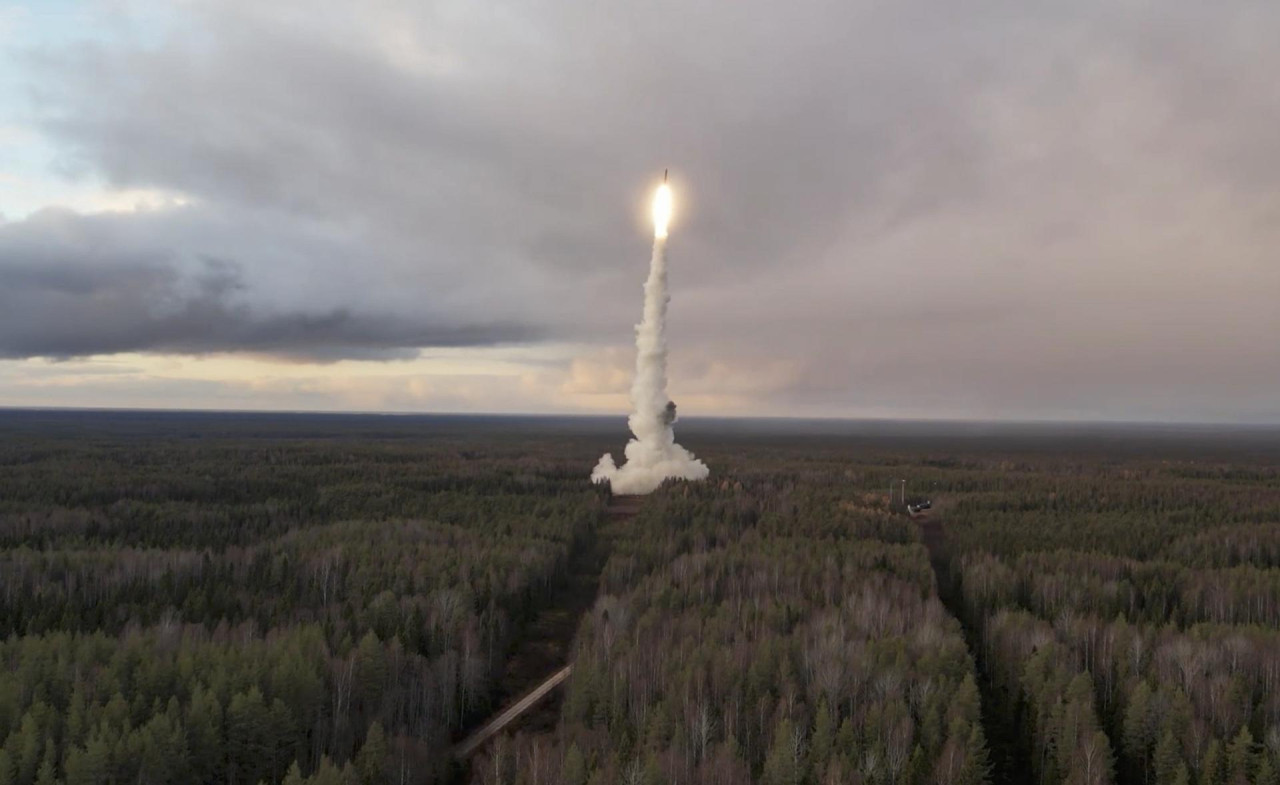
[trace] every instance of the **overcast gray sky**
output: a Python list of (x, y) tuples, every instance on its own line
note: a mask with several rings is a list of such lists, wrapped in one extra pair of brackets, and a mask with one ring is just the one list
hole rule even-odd
[(671, 242), (673, 396), (690, 415), (737, 414), (1280, 422), (1280, 4), (1272, 2), (970, 2), (616, 2), (244, 1), (82, 2), (43, 0), (0, 7), (0, 404), (444, 411), (623, 411), (651, 234), (644, 209), (655, 180), (670, 166), (678, 204)]

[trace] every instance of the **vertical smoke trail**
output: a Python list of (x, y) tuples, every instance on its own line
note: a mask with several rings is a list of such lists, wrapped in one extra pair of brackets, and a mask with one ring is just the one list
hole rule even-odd
[(668, 303), (666, 242), (667, 238), (667, 219), (670, 209), (670, 192), (664, 182), (655, 201), (655, 236), (649, 275), (644, 287), (645, 298), (642, 321), (636, 328), (636, 372), (631, 391), (632, 412), (627, 423), (635, 437), (625, 447), (626, 462), (620, 467), (616, 466), (611, 454), (606, 453), (592, 472), (593, 482), (609, 481), (615, 494), (647, 494), (658, 488), (666, 478), (700, 480), (709, 476), (709, 467), (675, 442), (673, 427), (675, 411), (667, 396), (667, 352), (665, 321)]

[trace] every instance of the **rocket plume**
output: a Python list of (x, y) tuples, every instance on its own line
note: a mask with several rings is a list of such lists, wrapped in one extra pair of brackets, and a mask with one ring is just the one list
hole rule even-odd
[(630, 396), (633, 410), (627, 423), (634, 436), (625, 448), (626, 462), (619, 468), (608, 452), (602, 457), (590, 476), (594, 483), (609, 481), (613, 493), (623, 495), (649, 494), (669, 478), (700, 480), (709, 476), (709, 468), (676, 442), (674, 437), (675, 407), (667, 397), (667, 346), (665, 332), (665, 320), (668, 303), (666, 246), (672, 206), (672, 193), (664, 179), (654, 198), (653, 213), (655, 232), (649, 275), (644, 287), (644, 308), (642, 320), (636, 329), (636, 370)]

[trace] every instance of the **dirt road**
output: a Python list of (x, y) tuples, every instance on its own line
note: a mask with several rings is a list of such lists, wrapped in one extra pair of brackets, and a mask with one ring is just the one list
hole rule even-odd
[(460, 758), (467, 758), (492, 737), (503, 730), (526, 711), (533, 706), (569, 676), (572, 670), (572, 665), (567, 665), (548, 678), (531, 692), (509, 707), (501, 711), (497, 716), (455, 747), (454, 756)]

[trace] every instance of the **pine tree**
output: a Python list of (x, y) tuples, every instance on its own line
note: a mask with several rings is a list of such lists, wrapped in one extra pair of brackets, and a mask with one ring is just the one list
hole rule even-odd
[(917, 744), (913, 749), (903, 773), (899, 778), (899, 781), (911, 783), (924, 781), (928, 772), (928, 766), (923, 748)]
[(773, 741), (765, 761), (763, 772), (763, 784), (768, 785), (799, 785), (804, 776), (804, 767), (797, 748), (793, 726), (789, 718), (783, 717), (774, 730)]
[(1131, 694), (1128, 707), (1125, 713), (1123, 727), (1123, 756), (1144, 779), (1148, 769), (1151, 740), (1149, 736), (1149, 722), (1151, 691), (1144, 679), (1138, 685)]
[(978, 721), (980, 717), (980, 695), (973, 673), (966, 673), (952, 700), (951, 704), (948, 710), (948, 718), (952, 720), (959, 718), (972, 723)]
[(1228, 748), (1227, 757), (1227, 773), (1226, 782), (1230, 785), (1250, 785), (1254, 768), (1253, 738), (1247, 726), (1243, 726)]
[(43, 760), (38, 770), (34, 785), (58, 785), (56, 774), (56, 751), (54, 742), (51, 740), (46, 743)]
[(1172, 731), (1166, 729), (1156, 744), (1152, 760), (1151, 769), (1154, 774), (1156, 783), (1166, 784), (1172, 782), (1179, 768), (1185, 768), (1181, 752), (1181, 748)]
[(15, 739), (13, 735), (6, 742), (6, 748), (12, 743), (16, 783), (29, 783), (33, 782), (40, 764), (42, 747), (41, 738), (34, 715), (29, 712), (23, 718)]
[(16, 768), (8, 751), (0, 748), (0, 785), (13, 785), (17, 782), (16, 772)]
[(561, 785), (586, 785), (587, 779), (586, 763), (582, 753), (576, 743), (570, 746), (566, 754), (561, 771)]
[(223, 710), (217, 696), (202, 685), (196, 685), (185, 714), (191, 776), (193, 782), (212, 785), (224, 781), (222, 761), (226, 753), (222, 737)]
[(352, 696), (353, 706), (358, 705), (361, 710), (367, 714), (379, 703), (388, 675), (388, 669), (385, 650), (377, 636), (371, 631), (363, 636), (356, 650), (353, 674), (353, 689)]
[(815, 775), (825, 771), (835, 742), (835, 733), (834, 718), (824, 698), (818, 708), (810, 744), (810, 764)]
[(169, 714), (157, 714), (138, 731), (140, 747), (137, 753), (138, 779), (144, 782), (189, 782), (189, 759), (184, 731)]
[(358, 782), (358, 778), (354, 771), (348, 766), (338, 768), (326, 755), (322, 760), (318, 769), (309, 780), (310, 785), (354, 785)]
[(74, 688), (68, 709), (65, 734), (62, 742), (65, 747), (82, 744), (87, 733), (86, 702), (84, 691), (78, 681)]
[(855, 757), (858, 751), (857, 746), (857, 733), (850, 718), (846, 717), (842, 722), (836, 736), (833, 753), (851, 760)]
[(1224, 757), (1220, 741), (1215, 738), (1210, 741), (1206, 749), (1199, 778), (1199, 785), (1224, 785)]
[(979, 721), (975, 720), (970, 725), (965, 746), (966, 765), (958, 781), (962, 785), (978, 785), (987, 781), (990, 767), (984, 732)]
[(297, 732), (294, 720), (288, 708), (280, 698), (276, 697), (272, 701), (270, 708), (267, 713), (267, 732), (265, 740), (270, 761), (269, 770), (272, 782), (276, 782), (288, 762), (295, 758), (300, 751), (295, 744)]
[(662, 770), (656, 754), (651, 752), (646, 759), (643, 779), (644, 785), (667, 785), (666, 778)]
[(370, 727), (364, 743), (361, 748), (356, 758), (355, 767), (364, 785), (380, 785), (386, 780), (385, 765), (388, 755), (388, 747), (384, 731), (380, 723), (375, 721)]
[(233, 696), (227, 711), (227, 757), (237, 783), (255, 783), (269, 774), (269, 714), (261, 693), (256, 686)]
[(1264, 754), (1255, 774), (1254, 785), (1280, 785), (1280, 774), (1273, 765), (1268, 757), (1267, 758)]
[(609, 773), (606, 769), (602, 768), (594, 771), (588, 781), (587, 785), (616, 785)]
[(295, 760), (287, 771), (284, 779), (281, 785), (305, 785), (305, 780), (301, 772), (300, 764)]

